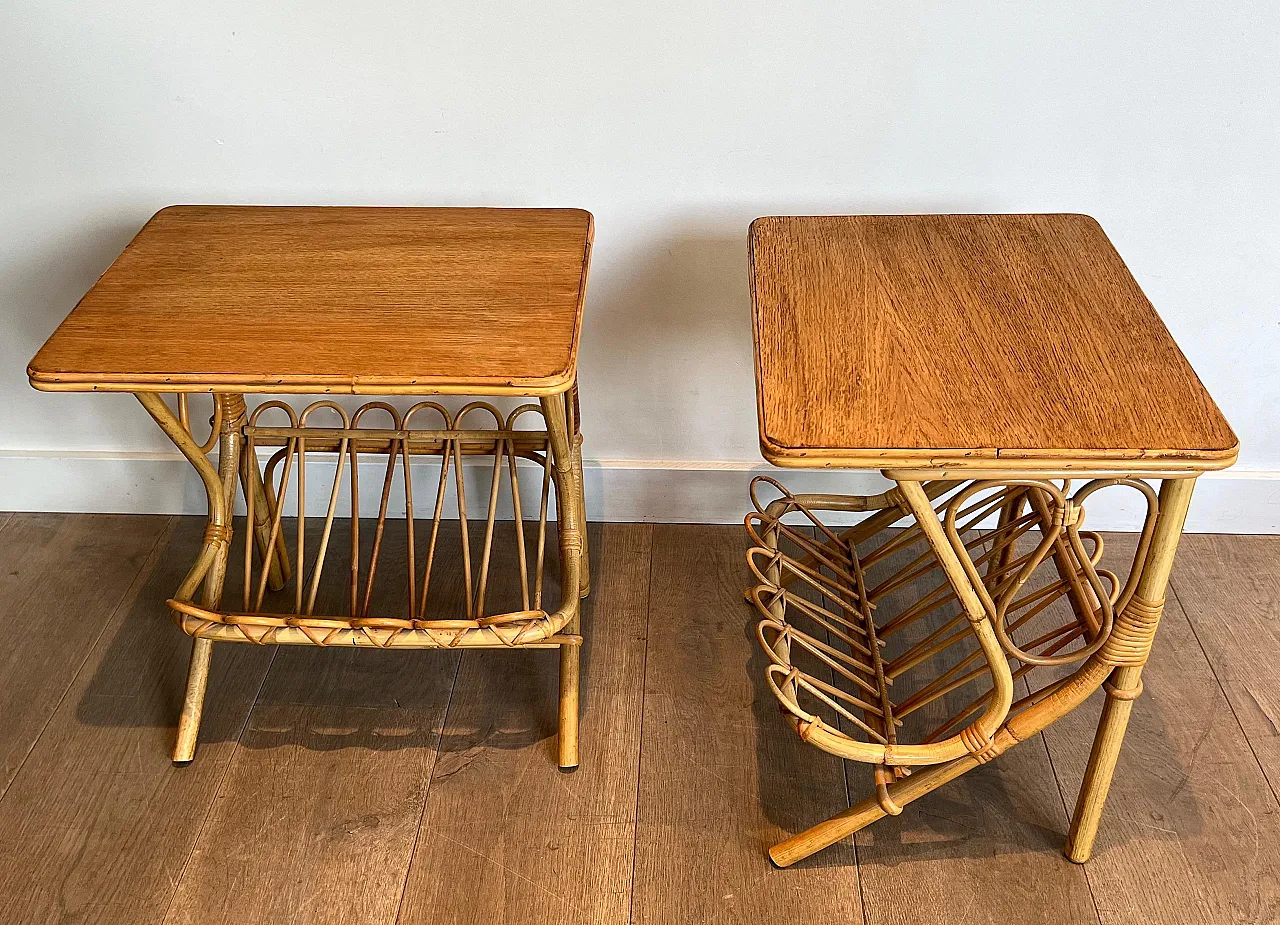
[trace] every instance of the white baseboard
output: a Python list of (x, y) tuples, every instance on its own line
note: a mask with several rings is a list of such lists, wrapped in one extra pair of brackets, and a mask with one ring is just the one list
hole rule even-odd
[[(748, 508), (747, 487), (754, 474), (771, 474), (796, 492), (875, 493), (888, 485), (877, 474), (833, 471), (782, 471), (750, 463), (611, 460), (585, 463), (589, 519), (611, 521), (739, 523)], [(199, 481), (186, 462), (175, 453), (16, 452), (0, 452), (0, 510), (132, 513), (204, 513), (204, 496)], [(1230, 470), (1201, 477), (1187, 523), (1188, 532), (1280, 533), (1280, 471)], [(1089, 502), (1089, 526), (1097, 530), (1133, 530), (1140, 524), (1133, 491), (1102, 491)], [(309, 479), (309, 500), (314, 511), (327, 500), (328, 485), (323, 478)], [(434, 465), (423, 459), (420, 467), (415, 460), (415, 493), (420, 480), (428, 493)], [(371, 460), (367, 476), (362, 465), (362, 484), (380, 485), (384, 464)], [(362, 513), (373, 516), (377, 502), (377, 492), (362, 492)]]

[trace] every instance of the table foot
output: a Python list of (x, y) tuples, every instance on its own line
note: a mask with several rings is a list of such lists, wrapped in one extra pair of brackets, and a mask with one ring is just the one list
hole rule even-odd
[(185, 693), (178, 728), (173, 758), (174, 762), (181, 764), (189, 763), (194, 758), (208, 680), (213, 643), (206, 639), (194, 639)]
[(578, 745), (580, 665), (580, 645), (570, 644), (560, 646), (559, 719), (558, 744), (558, 763), (562, 770), (575, 770), (579, 763)]

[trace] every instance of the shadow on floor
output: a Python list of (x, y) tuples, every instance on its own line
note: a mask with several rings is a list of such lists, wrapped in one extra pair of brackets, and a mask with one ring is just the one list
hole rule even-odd
[[(295, 744), (318, 751), (354, 746), (385, 748), (439, 747), (443, 753), (482, 747), (517, 749), (556, 738), (559, 658), (556, 650), (509, 651), (385, 650), (349, 647), (273, 646), (216, 644), (200, 743), (237, 739), (250, 749)], [(198, 550), (204, 527), (203, 517), (179, 517), (152, 570), (114, 631), (77, 707), (77, 720), (91, 726), (177, 728), (192, 641), (175, 626), (165, 600), (173, 593)], [(581, 711), (590, 710), (594, 601), (584, 600)], [(518, 590), (511, 586), (491, 589), (491, 612), (519, 609)], [(453, 576), (436, 584), (444, 608), (461, 604), (461, 579)], [(553, 547), (547, 554), (547, 601), (558, 600), (558, 556)], [(347, 593), (343, 576), (325, 570), (320, 601)], [(235, 558), (228, 568), (227, 595), (239, 594), (244, 572)], [(403, 526), (389, 523), (384, 538), (387, 550), (402, 548)], [(599, 567), (600, 526), (592, 524), (589, 533), (593, 569)], [(494, 574), (516, 574), (515, 564), (500, 559), (495, 545)], [(383, 587), (375, 595), (375, 607), (381, 599), (400, 590)], [(335, 549), (348, 539), (336, 524)], [(457, 529), (442, 529), (441, 544), (451, 540)], [(389, 554), (387, 573), (398, 565)]]
[[(894, 864), (939, 858), (980, 858), (1017, 851), (1061, 855), (1081, 771), (1087, 759), (1103, 698), (1100, 690), (1086, 704), (1050, 727), (1057, 750), (1052, 765), (1044, 736), (1038, 735), (904, 807), (902, 815), (880, 818), (857, 835), (859, 864)], [(769, 819), (787, 832), (798, 833), (832, 815), (814, 805), (804, 808), (796, 777), (776, 772), (777, 737), (798, 738), (765, 680), (769, 661), (755, 635), (759, 614), (752, 605), (744, 605), (751, 656), (746, 667), (754, 683), (753, 711), (758, 728), (758, 761), (764, 805)], [(1124, 760), (1138, 757), (1144, 775), (1152, 771), (1176, 796), (1178, 781), (1185, 782), (1189, 773), (1176, 762), (1161, 703), (1145, 697), (1141, 722), (1131, 725), (1127, 753), (1123, 751), (1117, 781), (1125, 774)], [(973, 702), (989, 686), (982, 675), (908, 717), (899, 733), (901, 742), (922, 742), (926, 734)], [(977, 645), (967, 643), (946, 649), (897, 679), (893, 700), (900, 704), (928, 678), (971, 671), (980, 664)], [(805, 745), (818, 758), (812, 774), (826, 775), (830, 765), (843, 764), (850, 806), (875, 796), (872, 766), (839, 758)], [(876, 620), (878, 626), (926, 595), (940, 579), (936, 570), (879, 599)], [(934, 638), (941, 627), (960, 613), (952, 603), (932, 613), (891, 641), (884, 651), (886, 660), (915, 642)], [(1202, 829), (1199, 811), (1193, 802), (1179, 812), (1179, 832), (1148, 825), (1142, 836), (1176, 841)], [(1024, 630), (1031, 639), (1045, 629), (1074, 619), (1064, 598), (1046, 610)], [(867, 576), (868, 588), (911, 561), (911, 557), (900, 552)], [(1075, 663), (1065, 668), (1046, 668), (1030, 675), (1037, 688), (1080, 667)], [(1029, 590), (1050, 580), (1051, 560), (1028, 583)], [(800, 862), (800, 866), (829, 866), (826, 850)], [(1106, 828), (1099, 847), (1125, 828), (1121, 823)], [(802, 595), (835, 610), (835, 605), (809, 590)], [(1123, 574), (1128, 561), (1107, 562)], [(1066, 764), (1074, 771), (1059, 790)], [(827, 677), (847, 688), (850, 683), (827, 672)], [(827, 709), (822, 715), (830, 724), (837, 714)], [(1029, 692), (1023, 680), (1014, 699)], [(852, 729), (848, 720), (839, 719), (842, 729)], [(744, 583), (751, 578), (744, 564)]]

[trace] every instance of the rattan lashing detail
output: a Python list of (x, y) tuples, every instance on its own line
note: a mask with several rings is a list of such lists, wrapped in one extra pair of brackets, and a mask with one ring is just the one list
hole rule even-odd
[(965, 726), (960, 733), (960, 737), (964, 743), (967, 751), (980, 763), (985, 763), (1000, 754), (1000, 750), (996, 746), (993, 740), (985, 735), (982, 731), (973, 726)]
[(1107, 663), (1116, 666), (1140, 666), (1146, 663), (1163, 610), (1165, 601), (1149, 602), (1135, 596), (1117, 617), (1112, 633), (1101, 649), (1100, 656)]

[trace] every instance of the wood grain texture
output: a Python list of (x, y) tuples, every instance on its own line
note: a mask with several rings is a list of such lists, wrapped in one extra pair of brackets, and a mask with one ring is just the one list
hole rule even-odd
[[(586, 627), (594, 646), (585, 662), (583, 766), (574, 776), (554, 771), (555, 655), (466, 653), (411, 865), (405, 847), (434, 746), (419, 733), (433, 722), (430, 687), (440, 679), (420, 662), (448, 653), (282, 650), (234, 758), (232, 752), (272, 653), (249, 645), (216, 647), (199, 761), (179, 771), (167, 761), (189, 642), (171, 625), (161, 602), (182, 577), (204, 522), (185, 517), (121, 603), (0, 804), (0, 922), (155, 923), (170, 921), (293, 921), (395, 922), (399, 888), (370, 864), (408, 873), (401, 922), (556, 923), (575, 920), (626, 921), (629, 875), (624, 861), (636, 835), (634, 922), (860, 922), (862, 900), (869, 922), (983, 921), (989, 911), (1013, 920), (1088, 921), (1086, 877), (1103, 923), (1266, 922), (1280, 920), (1280, 809), (1260, 769), (1274, 755), (1264, 712), (1252, 726), (1245, 698), (1268, 692), (1275, 538), (1187, 536), (1126, 741), (1093, 861), (1075, 868), (1060, 857), (1065, 811), (1074, 801), (1098, 713), (1093, 702), (1050, 727), (1046, 735), (1060, 796), (1033, 739), (858, 835), (859, 846), (842, 845), (782, 872), (768, 866), (766, 846), (846, 804), (840, 763), (800, 743), (756, 681), (761, 670), (741, 593), (741, 528), (608, 525), (591, 531), (597, 578)], [(56, 542), (30, 544), (49, 568), (3, 589), (19, 598), (36, 582), (58, 583), (58, 561), (74, 576), (81, 516), (54, 515)], [(654, 594), (647, 655), (640, 623), (650, 547)], [(1109, 534), (1107, 565), (1132, 553), (1132, 539)], [(20, 666), (0, 661), (0, 696), (9, 696)], [(255, 910), (219, 894), (233, 884), (265, 906)], [(629, 830), (625, 804), (639, 783), (638, 827)], [(1208, 651), (1232, 702), (1225, 699), (1199, 643)], [(0, 531), (29, 530), (19, 514)], [(1198, 642), (1178, 601), (1193, 615)], [(71, 588), (41, 591), (62, 599)]]
[(581, 707), (581, 767), (567, 775), (555, 765), (557, 659), (555, 653), (465, 652), (400, 914), (399, 924), (543, 922), (626, 925), (630, 909), (652, 526), (612, 524), (591, 530), (593, 593), (584, 603), (583, 701)]
[(0, 759), (0, 797), (4, 793), (119, 605), (137, 590), (134, 583), (169, 524), (170, 518), (102, 515), (75, 517), (53, 514), (0, 515), (0, 632), (6, 640), (0, 654)]
[[(209, 922), (262, 923), (390, 923), (395, 921), (460, 654), (447, 651), (389, 651), (285, 646), (277, 655), (235, 752), (222, 787), (185, 870), (165, 922), (174, 925)], [(389, 575), (400, 575), (405, 567), (404, 522), (388, 526), (385, 566)], [(318, 605), (338, 609), (347, 590), (343, 575), (321, 584)], [(374, 610), (398, 605), (403, 590), (392, 580), (375, 585)], [(439, 559), (443, 576), (459, 573), (460, 556), (452, 542)], [(350, 541), (349, 521), (334, 527), (333, 541), (341, 548)], [(461, 581), (441, 582), (441, 594), (461, 597)], [(364, 523), (361, 534), (372, 541), (372, 522)], [(215, 657), (238, 646), (217, 646)]]
[(36, 388), (55, 390), (201, 391), (220, 387), (242, 391), (427, 393), (445, 391), (534, 394), (562, 391), (573, 379), (592, 232), (591, 213), (572, 209), (454, 209), (220, 206), (174, 206), (156, 214), (57, 329), (27, 370)]
[(1185, 535), (1172, 579), (1177, 600), (1187, 614), (1274, 793), (1280, 794), (1280, 536), (1237, 536)]
[[(1280, 920), (1280, 857), (1269, 847), (1280, 843), (1280, 809), (1177, 600), (1169, 595), (1150, 660), (1143, 671), (1144, 695), (1135, 703), (1093, 857), (1085, 867), (1104, 925), (1136, 922), (1271, 922)], [(1044, 734), (1066, 803), (1072, 804), (1079, 787), (1102, 700), (1099, 696), (1048, 728)], [(1110, 535), (1104, 565), (1132, 554), (1132, 536)], [(1178, 558), (1190, 558), (1184, 548)]]
[(891, 216), (766, 217), (754, 221), (750, 234), (761, 448), (775, 465), (874, 467), (918, 465), (991, 466), (993, 459), (1100, 465), (1118, 460), (1162, 460), (1203, 469), (1224, 468), (1236, 458), (1236, 438), (1097, 222), (1083, 215), (921, 215)]
[(632, 922), (648, 924), (683, 923), (862, 921), (862, 901), (852, 845), (839, 845), (786, 871), (773, 868), (766, 855), (768, 845), (848, 806), (841, 762), (805, 745), (788, 729), (764, 680), (764, 658), (754, 640), (752, 611), (743, 599), (743, 537), (729, 527), (662, 525), (655, 528), (640, 781)]
[(6, 920), (26, 924), (160, 922), (168, 905), (269, 664), (273, 651), (250, 646), (227, 647), (215, 653), (198, 762), (176, 769), (169, 758), (191, 642), (170, 623), (163, 600), (182, 579), (202, 538), (205, 520), (179, 517), (149, 576), (108, 622), (102, 636), (0, 803), (0, 888)]

